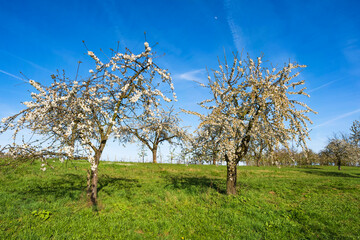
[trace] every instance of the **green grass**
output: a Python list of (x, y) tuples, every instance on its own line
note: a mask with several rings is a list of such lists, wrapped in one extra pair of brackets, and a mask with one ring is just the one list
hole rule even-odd
[(89, 165), (85, 162), (75, 162), (78, 170), (69, 165), (54, 163), (55, 170), (40, 171), (40, 164), (24, 165), (15, 168), (1, 165), (0, 170), (0, 239), (7, 239), (233, 239), (360, 239), (360, 168), (343, 167), (342, 172), (333, 167), (301, 168), (251, 167), (238, 167), (238, 183), (239, 195), (230, 197), (224, 194), (226, 186), (226, 167), (221, 166), (142, 164), (101, 163), (99, 183), (99, 205), (97, 213), (88, 204), (85, 193), (86, 185), (86, 170)]

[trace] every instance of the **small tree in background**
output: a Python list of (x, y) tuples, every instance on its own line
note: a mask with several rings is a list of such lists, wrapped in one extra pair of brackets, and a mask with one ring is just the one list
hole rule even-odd
[(302, 151), (303, 152), (298, 153), (298, 156), (297, 165), (304, 165), (311, 166), (316, 164), (320, 164), (319, 155), (310, 149), (309, 148), (306, 152)]
[(179, 126), (181, 121), (177, 114), (175, 114), (173, 108), (171, 108), (167, 111), (164, 109), (157, 108), (152, 111), (150, 115), (142, 115), (137, 117), (132, 121), (127, 123), (125, 132), (126, 131), (129, 137), (128, 141), (132, 141), (134, 137), (136, 138), (149, 148), (152, 154), (153, 163), (157, 163), (157, 156), (158, 146), (162, 143), (166, 141), (171, 144), (175, 141), (179, 141), (183, 139), (186, 135), (186, 131)]
[(138, 155), (140, 159), (141, 159), (144, 164), (145, 162), (145, 158), (147, 155), (146, 150), (146, 146), (142, 143), (139, 144), (139, 148)]
[[(261, 137), (257, 137), (253, 139), (255, 140), (250, 141), (249, 151), (251, 156), (253, 157), (253, 161), (254, 160), (257, 167), (260, 167), (260, 164), (262, 160), (263, 160), (265, 155), (269, 155), (272, 151), (274, 151), (275, 146), (272, 145), (274, 144), (270, 142), (266, 143)], [(264, 165), (264, 163), (261, 164)]]
[(171, 164), (173, 163), (173, 162), (177, 157), (177, 155), (175, 151), (176, 150), (174, 146), (171, 144), (169, 148), (169, 153), (168, 158)]
[(209, 125), (203, 125), (201, 128), (196, 131), (196, 135), (195, 136), (192, 140), (191, 147), (191, 151), (197, 159), (199, 159), (203, 161), (211, 163), (216, 166), (217, 161), (222, 157), (220, 156), (219, 155), (220, 151), (219, 147), (219, 143), (217, 140), (218, 136), (220, 136), (220, 132), (222, 131), (222, 127), (215, 128)]
[(245, 157), (248, 152), (251, 141), (262, 139), (266, 145), (280, 144), (289, 150), (288, 142), (293, 140), (303, 148), (307, 149), (305, 140), (308, 136), (307, 122), (311, 122), (306, 114), (314, 111), (305, 104), (290, 96), (309, 95), (305, 93), (305, 88), (294, 90), (298, 86), (304, 85), (304, 81), (292, 81), (300, 74), (296, 70), (306, 66), (290, 63), (279, 70), (262, 67), (262, 56), (255, 61), (249, 57), (242, 59), (234, 55), (233, 62), (228, 65), (226, 58), (223, 64), (219, 59), (219, 68), (208, 75), (208, 83), (205, 87), (209, 88), (212, 94), (212, 98), (201, 102), (200, 105), (209, 111), (208, 115), (190, 111), (183, 111), (199, 116), (201, 121), (199, 128), (205, 125), (210, 125), (215, 130), (222, 126), (223, 130), (217, 140), (220, 147), (220, 153), (227, 163), (227, 194), (236, 194), (237, 164)]
[(344, 165), (356, 165), (356, 163), (359, 158), (359, 148), (351, 143), (350, 139), (343, 134), (339, 137), (340, 136), (335, 135), (331, 138), (330, 138), (328, 143), (324, 150), (320, 153), (329, 159), (333, 162), (338, 166), (338, 170), (341, 170), (341, 166)]
[(350, 129), (350, 136), (349, 138), (352, 144), (354, 144), (356, 146), (360, 147), (360, 121), (356, 120), (355, 120), (352, 125)]

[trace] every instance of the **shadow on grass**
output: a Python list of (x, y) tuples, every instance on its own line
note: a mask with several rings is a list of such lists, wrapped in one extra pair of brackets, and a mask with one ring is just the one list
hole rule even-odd
[(46, 182), (41, 182), (34, 180), (34, 182), (28, 182), (28, 186), (18, 191), (17, 190), (13, 191), (23, 196), (23, 198), (36, 197), (43, 197), (52, 196), (58, 199), (65, 198), (69, 198), (72, 200), (78, 199), (78, 196), (84, 191), (86, 182), (82, 176), (74, 174), (69, 173), (61, 176), (61, 178), (57, 178), (47, 179)]
[(193, 193), (200, 192), (204, 192), (209, 188), (213, 189), (222, 194), (226, 193), (225, 185), (224, 185), (222, 180), (217, 179), (213, 179), (202, 176), (202, 177), (187, 176), (169, 175), (165, 177), (165, 178), (170, 181), (170, 183), (166, 185), (166, 187), (171, 186), (175, 189), (185, 189), (190, 192)]
[(321, 167), (315, 166), (298, 166), (295, 168), (304, 169), (323, 169)]
[[(64, 174), (56, 178), (47, 179), (46, 182), (40, 182), (35, 180), (32, 182), (28, 182), (28, 186), (19, 190), (15, 190), (13, 191), (26, 198), (41, 198), (45, 197), (52, 196), (57, 199), (65, 198), (69, 198), (72, 200), (77, 200), (81, 194), (86, 192), (86, 180), (85, 176), (68, 173), (69, 174)], [(110, 177), (106, 175), (100, 175), (98, 183), (98, 192), (105, 191), (109, 196), (114, 192), (119, 189), (128, 189), (141, 186), (136, 179), (128, 179), (124, 178)]]
[(123, 189), (128, 189), (136, 187), (141, 187), (138, 180), (136, 179), (121, 178), (115, 177), (111, 177), (107, 175), (101, 175), (103, 176), (99, 176), (98, 188), (98, 192), (104, 190), (107, 194), (111, 195), (111, 191), (116, 192), (116, 190)]
[(334, 171), (328, 172), (330, 171), (328, 171), (306, 170), (307, 171), (302, 171), (309, 174), (319, 175), (320, 176), (336, 177), (353, 178), (360, 178), (360, 177), (352, 175), (353, 174), (346, 173), (341, 171), (341, 170), (336, 172)]

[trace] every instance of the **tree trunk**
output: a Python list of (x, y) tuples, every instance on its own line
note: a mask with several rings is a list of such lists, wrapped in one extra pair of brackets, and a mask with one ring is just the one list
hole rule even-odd
[(260, 150), (257, 156), (254, 157), (256, 157), (256, 161), (257, 167), (260, 167), (260, 160), (261, 162), (263, 148), (260, 146)]
[(157, 149), (155, 146), (152, 150), (153, 163), (157, 163)]
[(92, 175), (92, 171), (91, 170), (87, 170), (87, 196), (90, 197), (92, 189), (91, 188), (92, 184), (91, 186)]
[(87, 189), (87, 193), (89, 198), (92, 205), (95, 206), (97, 205), (97, 197), (98, 177), (98, 169), (100, 158), (106, 143), (106, 140), (103, 140), (101, 144), (99, 149), (98, 150), (95, 154), (94, 159), (94, 164), (93, 162), (90, 170), (88, 170), (88, 178), (87, 182), (88, 184)]
[(88, 170), (88, 174), (87, 185), (88, 183), (87, 190), (87, 194), (92, 205), (95, 206), (97, 205), (97, 195), (98, 177), (98, 169), (97, 166), (94, 170), (92, 169)]
[(341, 170), (341, 160), (339, 158), (337, 162), (338, 170)]
[(218, 154), (214, 153), (212, 154), (213, 160), (212, 158), (213, 161), (213, 165), (216, 165), (217, 155)]
[(237, 172), (237, 164), (235, 160), (229, 160), (227, 156), (225, 155), (226, 160), (227, 164), (227, 182), (226, 193), (229, 195), (236, 195), (237, 191), (236, 190)]

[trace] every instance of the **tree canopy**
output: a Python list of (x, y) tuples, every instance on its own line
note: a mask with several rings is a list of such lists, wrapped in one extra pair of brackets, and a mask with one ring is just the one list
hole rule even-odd
[(212, 126), (214, 132), (220, 126), (222, 130), (216, 140), (219, 146), (219, 154), (226, 160), (228, 168), (227, 194), (236, 194), (236, 166), (245, 156), (248, 152), (251, 141), (262, 141), (267, 145), (281, 145), (289, 150), (289, 141), (293, 141), (306, 150), (306, 138), (308, 138), (308, 123), (312, 123), (306, 113), (316, 113), (304, 103), (298, 100), (296, 96), (310, 96), (305, 93), (305, 87), (296, 89), (305, 83), (304, 79), (300, 81), (295, 80), (299, 75), (299, 69), (307, 66), (294, 63), (289, 63), (280, 69), (263, 67), (262, 57), (258, 57), (255, 62), (249, 55), (243, 59), (235, 54), (232, 62), (228, 63), (225, 56), (224, 62), (219, 61), (219, 68), (208, 74), (208, 83), (202, 86), (210, 89), (212, 98), (203, 101), (199, 104), (208, 111), (208, 115), (185, 110), (185, 112), (199, 116), (201, 120), (199, 128), (205, 125)]
[(81, 80), (71, 80), (64, 76), (52, 75), (53, 83), (49, 86), (44, 86), (34, 80), (28, 81), (36, 90), (31, 96), (33, 100), (25, 103), (26, 109), (15, 115), (2, 120), (1, 130), (14, 129), (14, 140), (21, 129), (28, 129), (42, 137), (30, 143), (16, 144), (8, 146), (9, 153), (14, 157), (36, 157), (40, 156), (43, 160), (52, 156), (73, 157), (75, 152), (86, 157), (91, 165), (88, 175), (88, 191), (92, 203), (96, 204), (97, 195), (98, 167), (101, 155), (110, 137), (119, 137), (123, 134), (127, 122), (132, 120), (136, 117), (144, 118), (154, 115), (153, 110), (160, 106), (160, 100), (167, 102), (172, 101), (165, 93), (159, 90), (160, 85), (168, 85), (168, 93), (172, 93), (174, 99), (176, 99), (170, 75), (166, 70), (161, 68), (153, 62), (155, 56), (149, 44), (144, 42), (144, 51), (136, 55), (128, 49), (123, 53), (112, 51), (112, 56), (107, 58), (105, 64), (91, 50), (87, 53), (95, 61), (95, 69), (89, 69), (90, 76)]

